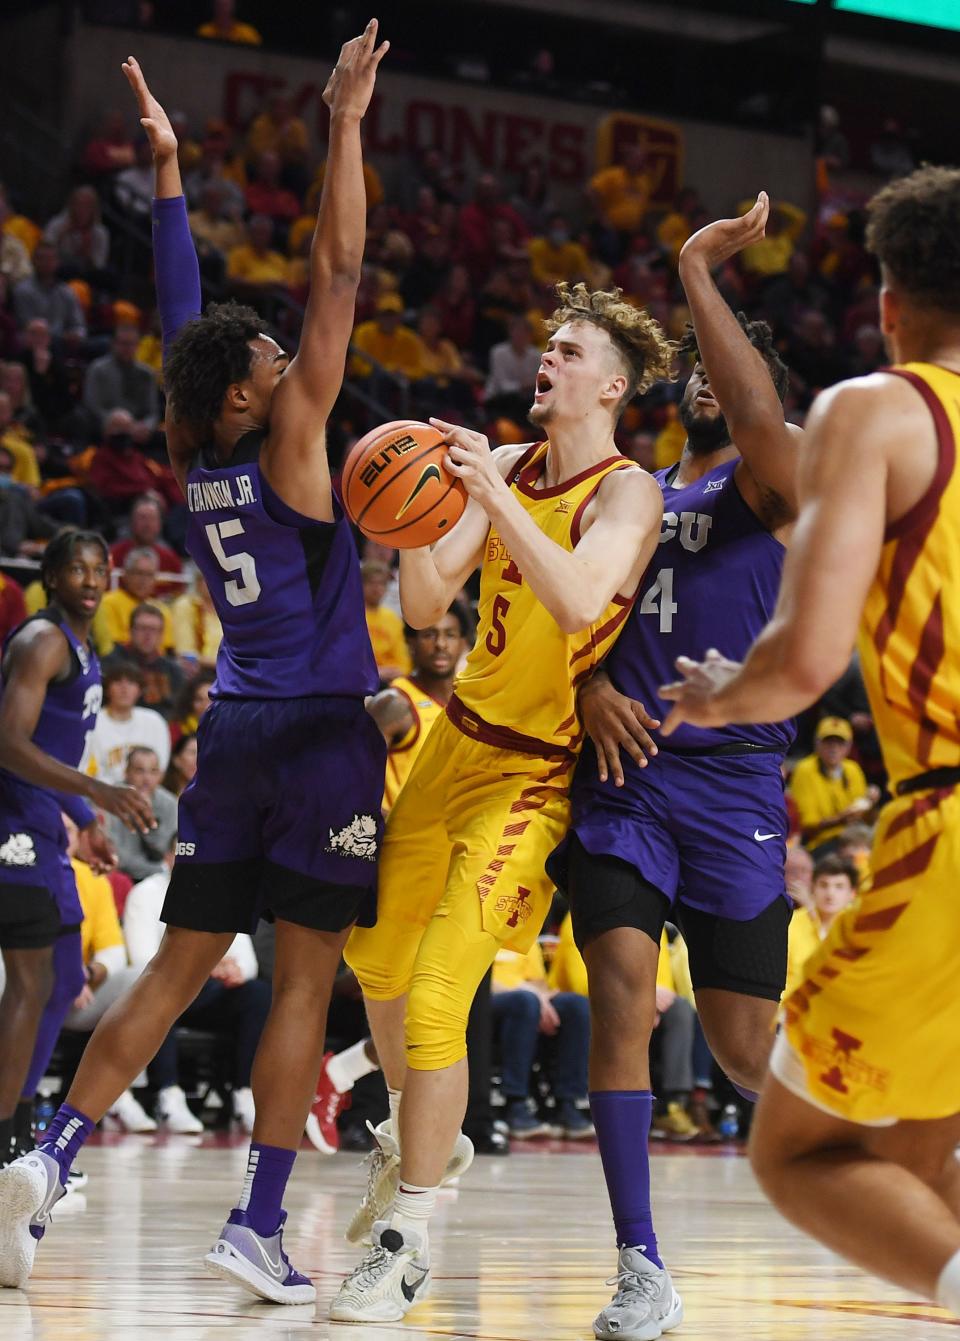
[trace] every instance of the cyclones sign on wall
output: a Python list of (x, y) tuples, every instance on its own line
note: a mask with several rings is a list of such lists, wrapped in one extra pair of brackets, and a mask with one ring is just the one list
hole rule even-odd
[[(804, 203), (808, 196), (811, 178), (809, 149), (803, 142), (768, 133), (683, 121), (664, 123), (632, 109), (614, 113), (590, 105), (506, 90), (464, 80), (424, 78), (390, 71), (387, 61), (379, 76), (376, 96), (364, 121), (365, 149), (388, 179), (404, 170), (418, 153), (435, 146), (469, 180), (479, 171), (494, 171), (512, 179), (535, 159), (544, 164), (559, 199), (579, 197), (586, 179), (615, 159), (625, 139), (639, 139), (647, 148), (657, 202), (667, 204), (685, 181), (692, 182), (718, 210), (764, 186), (771, 194)], [(321, 97), (328, 70), (327, 62), (247, 48), (104, 28), (79, 27), (72, 38), (74, 48), (67, 63), (72, 83), (67, 103), (70, 131), (81, 136), (97, 123), (105, 105), (125, 105), (126, 91), (119, 68), (133, 42), (144, 69), (168, 107), (184, 111), (198, 133), (208, 117), (222, 117), (243, 128), (275, 89), (289, 93), (311, 132), (314, 155), (322, 157), (328, 116)]]

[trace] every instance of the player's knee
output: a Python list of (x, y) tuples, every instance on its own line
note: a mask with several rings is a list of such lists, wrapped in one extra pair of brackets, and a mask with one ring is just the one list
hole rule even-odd
[(9, 1002), (28, 1001), (42, 1008), (49, 1001), (54, 985), (54, 971), (51, 957), (10, 953), (4, 958), (5, 976), (4, 995)]
[(614, 969), (597, 973), (591, 970), (589, 1003), (593, 1037), (604, 1042), (606, 1048), (635, 1047), (639, 1038), (649, 1039), (653, 1029), (655, 1010), (655, 999), (653, 984), (634, 979), (624, 980)]
[(742, 1089), (759, 1092), (767, 1071), (773, 1039), (773, 1035), (765, 1034), (755, 1038), (739, 1035), (733, 1038), (708, 1039), (714, 1058), (726, 1076)]
[(406, 1017), (406, 1056), (408, 1066), (416, 1070), (439, 1070), (453, 1065), (467, 1055), (466, 1028), (471, 1002), (452, 990), (438, 990), (436, 983), (426, 984), (415, 980), (410, 989)]
[(405, 994), (409, 986), (410, 967), (415, 957), (415, 946), (412, 956), (403, 953), (403, 936), (386, 936), (380, 924), (374, 929), (355, 929), (348, 940), (343, 953), (344, 960), (353, 971), (365, 997), (374, 1000), (392, 1000)]

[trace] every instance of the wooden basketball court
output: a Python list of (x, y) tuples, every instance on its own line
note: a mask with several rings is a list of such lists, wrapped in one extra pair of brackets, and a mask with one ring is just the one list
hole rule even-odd
[[(592, 1316), (608, 1300), (615, 1257), (598, 1155), (548, 1144), (500, 1159), (478, 1158), (461, 1190), (447, 1192), (432, 1229), (435, 1292), (404, 1324), (357, 1327), (327, 1322), (325, 1308), (340, 1278), (358, 1258), (341, 1234), (365, 1180), (357, 1156), (302, 1153), (287, 1202), (291, 1228), (285, 1244), (293, 1260), (318, 1286), (317, 1308), (264, 1305), (206, 1274), (200, 1263), (240, 1188), (246, 1143), (218, 1144), (214, 1138), (124, 1136), (84, 1151), (80, 1163), (91, 1179), (69, 1212), (57, 1209), (28, 1292), (0, 1291), (1, 1341), (138, 1341), (138, 1337), (188, 1341), (364, 1337), (377, 1341), (459, 1338), (480, 1341), (590, 1341)], [(746, 1160), (738, 1152), (686, 1150), (658, 1153), (653, 1161), (657, 1228), (662, 1249), (686, 1304), (686, 1321), (673, 1335), (680, 1341), (853, 1341), (931, 1341), (955, 1324), (943, 1311), (870, 1280), (786, 1226), (759, 1195)]]

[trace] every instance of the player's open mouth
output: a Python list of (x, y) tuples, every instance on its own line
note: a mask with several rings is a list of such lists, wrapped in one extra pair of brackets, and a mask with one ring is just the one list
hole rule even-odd
[(548, 392), (552, 389), (552, 383), (545, 373), (541, 372), (537, 374), (535, 393), (535, 400), (539, 400)]
[(85, 596), (81, 598), (81, 604), (84, 609), (93, 609), (97, 606), (97, 596)]
[(698, 406), (713, 407), (718, 406), (718, 402), (713, 394), (707, 390), (702, 390), (695, 396), (695, 402)]

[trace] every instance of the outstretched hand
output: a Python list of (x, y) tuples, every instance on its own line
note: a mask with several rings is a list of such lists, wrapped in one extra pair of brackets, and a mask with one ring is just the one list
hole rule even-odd
[(676, 704), (665, 720), (662, 731), (668, 737), (683, 721), (700, 727), (718, 727), (728, 724), (729, 718), (718, 696), (742, 669), (741, 664), (724, 658), (716, 649), (709, 649), (702, 663), (683, 656), (676, 658), (675, 664), (683, 679), (659, 688), (659, 696)]
[(343, 114), (360, 118), (365, 114), (373, 93), (378, 65), (391, 46), (388, 40), (375, 49), (379, 21), (373, 17), (361, 35), (345, 43), (341, 50), (340, 56), (323, 92), (323, 99), (333, 115)]
[(160, 161), (177, 155), (178, 142), (166, 112), (150, 91), (138, 61), (131, 55), (122, 65), (122, 69), (137, 99), (140, 122), (148, 137), (154, 158)]
[(683, 246), (680, 255), (680, 266), (696, 260), (704, 263), (712, 270), (750, 245), (759, 241), (765, 236), (765, 230), (770, 208), (769, 197), (765, 191), (761, 191), (754, 206), (744, 215), (735, 219), (723, 219), (712, 222), (694, 233)]

